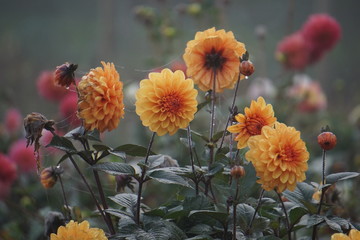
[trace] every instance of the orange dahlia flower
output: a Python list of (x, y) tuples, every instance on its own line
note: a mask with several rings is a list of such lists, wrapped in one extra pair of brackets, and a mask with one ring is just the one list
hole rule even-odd
[(109, 239), (105, 236), (104, 230), (97, 228), (91, 228), (89, 227), (89, 223), (88, 221), (84, 221), (80, 223), (75, 222), (72, 220), (65, 226), (60, 226), (57, 231), (57, 234), (52, 233), (50, 236), (50, 240), (80, 240), (78, 239), (87, 240), (105, 240)]
[(244, 110), (246, 114), (238, 114), (234, 117), (238, 123), (227, 128), (229, 132), (237, 134), (234, 141), (238, 141), (237, 148), (240, 149), (245, 148), (247, 145), (248, 139), (252, 136), (261, 134), (262, 127), (267, 126), (273, 126), (276, 121), (276, 117), (274, 117), (274, 113), (273, 108), (271, 104), (266, 104), (265, 100), (261, 97), (258, 97), (257, 101), (252, 101), (249, 109), (247, 106)]
[(119, 75), (115, 68), (113, 63), (108, 63), (102, 62), (103, 68), (99, 67), (92, 69), (87, 75), (83, 76), (78, 85), (79, 96), (78, 113), (79, 118), (83, 119), (84, 127), (89, 130), (98, 129), (101, 133), (106, 130), (110, 131), (114, 129), (118, 126), (120, 120), (124, 115), (123, 92), (123, 84), (120, 80)]
[(167, 134), (173, 135), (179, 128), (187, 127), (190, 121), (192, 121), (197, 110), (197, 102), (196, 98), (198, 93), (194, 86), (192, 79), (186, 79), (184, 73), (181, 71), (177, 71), (173, 72), (168, 69), (163, 69), (160, 73), (154, 72), (149, 74), (149, 79), (145, 79), (140, 82), (140, 87), (136, 94), (136, 112), (140, 117), (144, 126), (149, 127), (151, 131), (155, 132), (160, 136)]
[[(195, 39), (188, 42), (183, 57), (187, 67), (187, 76), (191, 77), (201, 90), (206, 91), (213, 89), (214, 72), (216, 72), (215, 88), (216, 92), (221, 92), (226, 88), (233, 88), (238, 78), (240, 61), (239, 58), (246, 52), (245, 45), (234, 38), (234, 34), (231, 32), (226, 32), (223, 30), (216, 31), (215, 27), (202, 32), (196, 32)], [(245, 78), (243, 75), (241, 79)]]
[(309, 154), (306, 148), (305, 143), (301, 140), (299, 131), (292, 127), (288, 127), (284, 124), (280, 123), (276, 123), (275, 128), (267, 126), (262, 127), (261, 135), (254, 136), (249, 139), (248, 144), (250, 149), (244, 157), (253, 163), (258, 177), (259, 177), (258, 183), (262, 184), (262, 188), (268, 191), (276, 189), (278, 192), (282, 192), (287, 189), (294, 191), (297, 182), (301, 182), (306, 179), (305, 172), (308, 168), (307, 162), (309, 158)]
[(355, 240), (360, 239), (360, 231), (356, 230), (357, 229), (353, 229), (350, 231), (348, 236), (342, 233), (338, 233), (334, 234), (331, 236), (331, 240)]

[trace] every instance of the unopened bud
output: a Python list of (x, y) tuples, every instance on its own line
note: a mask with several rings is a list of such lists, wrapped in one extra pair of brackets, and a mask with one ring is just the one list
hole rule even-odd
[(64, 87), (68, 87), (72, 84), (75, 84), (75, 75), (74, 73), (78, 66), (77, 64), (74, 64), (66, 62), (66, 63), (56, 67), (54, 74), (55, 83), (59, 85)]
[(337, 142), (337, 140), (336, 135), (331, 132), (322, 132), (322, 133), (318, 135), (317, 140), (318, 140), (318, 144), (320, 145), (322, 149), (326, 150), (330, 150), (334, 148), (336, 146)]
[(240, 64), (240, 73), (244, 75), (245, 76), (249, 76), (253, 74), (255, 70), (253, 63), (250, 61), (242, 61)]
[(44, 188), (48, 189), (53, 187), (56, 184), (57, 180), (57, 175), (55, 170), (53, 167), (50, 167), (46, 168), (41, 171), (40, 178), (41, 184), (42, 184)]
[(230, 172), (230, 175), (234, 178), (240, 178), (244, 176), (245, 174), (245, 169), (241, 166), (236, 166), (232, 167), (232, 168)]

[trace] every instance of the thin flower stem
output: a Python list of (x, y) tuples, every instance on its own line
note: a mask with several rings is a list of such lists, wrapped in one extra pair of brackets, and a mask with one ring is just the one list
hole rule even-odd
[(80, 169), (71, 155), (72, 154), (67, 153), (68, 156), (75, 168), (85, 184), (93, 199), (95, 203), (98, 210), (102, 216), (104, 220), (107, 225), (110, 232), (111, 232), (111, 229), (110, 224), (103, 211), (103, 210), (100, 205), (98, 201), (95, 196), (95, 195), (87, 181), (85, 177), (82, 173)]
[(71, 218), (71, 214), (69, 209), (69, 205), (67, 201), (66, 195), (64, 189), (63, 183), (62, 181), (61, 174), (58, 174), (58, 176), (60, 183), (61, 188), (63, 197), (64, 198), (65, 212), (65, 216), (66, 220), (70, 220)]
[(261, 202), (265, 191), (263, 188), (260, 194), (256, 208), (251, 220), (248, 228), (246, 232), (246, 236), (247, 235), (249, 234), (253, 224), (254, 220), (259, 209), (261, 205)]
[[(141, 200), (143, 184), (145, 179), (146, 171), (147, 170), (146, 166), (141, 168), (142, 171), (140, 179), (138, 179), (139, 184), (138, 191), (137, 199), (136, 212), (135, 221), (137, 225), (140, 225), (140, 214)], [(147, 165), (148, 160), (151, 150), (152, 145), (154, 141), (154, 138), (156, 133), (154, 131), (148, 146), (146, 155), (145, 160), (145, 165)]]
[(216, 75), (217, 73), (215, 67), (213, 70), (213, 74), (214, 78), (213, 79), (213, 83), (211, 95), (211, 115), (210, 128), (209, 141), (210, 158), (208, 166), (211, 167), (209, 166), (213, 163), (214, 157), (214, 146), (213, 139), (215, 124), (215, 112), (216, 94)]
[[(325, 170), (326, 154), (326, 150), (323, 150), (322, 159), (323, 163), (322, 170), (322, 186), (326, 185), (325, 184)], [(320, 214), (326, 190), (327, 189), (323, 187), (321, 190), (321, 195), (319, 204), (317, 212), (317, 214)], [(312, 240), (315, 240), (317, 237), (317, 225), (314, 225), (313, 228), (312, 236)]]
[(225, 128), (222, 136), (219, 148), (220, 149), (222, 148), (225, 137), (230, 120), (233, 114), (234, 109), (239, 85), (240, 81), (241, 73), (239, 72), (238, 78), (235, 89), (233, 98), (231, 107), (231, 111), (226, 122)]
[(187, 129), (188, 143), (189, 147), (190, 159), (192, 168), (193, 176), (194, 174), (194, 179), (196, 195), (200, 194), (199, 193), (198, 179), (197, 176), (195, 169), (193, 154), (192, 149), (192, 143), (191, 132), (190, 125), (188, 125)]
[(281, 194), (275, 190), (276, 194), (277, 192), (278, 197), (283, 209), (285, 216), (288, 233), (288, 240), (292, 240), (291, 239), (290, 224), (287, 212), (283, 201), (281, 197)]
[(235, 240), (236, 240), (236, 209), (238, 201), (239, 187), (239, 178), (237, 178), (236, 181), (236, 191), (234, 199), (233, 208), (233, 232), (232, 239)]
[[(104, 208), (104, 210), (108, 209), (108, 205), (106, 201), (104, 192), (102, 187), (101, 180), (100, 180), (98, 172), (95, 170), (93, 170), (93, 172), (97, 186), (101, 201)], [(111, 234), (114, 235), (115, 233), (115, 229), (113, 224), (111, 218), (110, 214), (107, 212), (105, 212), (105, 214), (108, 220), (109, 224), (111, 228)]]

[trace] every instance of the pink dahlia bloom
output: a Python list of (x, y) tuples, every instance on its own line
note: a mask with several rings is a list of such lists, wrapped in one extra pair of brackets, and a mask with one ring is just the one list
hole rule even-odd
[(17, 176), (16, 167), (14, 163), (10, 161), (8, 157), (1, 153), (0, 154), (0, 199), (4, 199), (9, 193), (11, 188), (12, 183), (16, 180)]
[(310, 60), (313, 62), (319, 60), (322, 56), (324, 52), (330, 50), (334, 47), (341, 37), (341, 28), (337, 20), (330, 16), (326, 14), (312, 14), (303, 26), (301, 30), (305, 40), (308, 42), (311, 48)]
[(36, 166), (36, 159), (34, 155), (34, 150), (33, 146), (26, 147), (26, 140), (21, 139), (13, 143), (10, 148), (9, 152), (9, 156), (11, 160), (12, 161), (17, 165), (18, 169), (22, 172), (28, 172), (35, 171), (37, 167)]
[(60, 111), (62, 118), (66, 119), (66, 120), (72, 127), (78, 126), (81, 124), (81, 120), (77, 117), (78, 103), (78, 98), (76, 94), (77, 93), (72, 93), (70, 94), (69, 94), (61, 100), (60, 105)]
[(38, 78), (37, 83), (38, 94), (47, 100), (56, 101), (58, 101), (64, 97), (67, 93), (67, 89), (63, 87), (56, 84), (55, 82), (54, 73), (50, 71), (43, 71)]
[(22, 125), (22, 120), (23, 118), (19, 110), (15, 108), (12, 108), (8, 109), (5, 115), (4, 125), (8, 133), (13, 134), (19, 130)]
[(305, 68), (309, 63), (309, 46), (307, 42), (304, 38), (300, 31), (290, 35), (286, 37), (280, 42), (279, 42), (277, 47), (276, 56), (279, 61), (284, 64), (285, 67), (290, 69), (301, 70)]

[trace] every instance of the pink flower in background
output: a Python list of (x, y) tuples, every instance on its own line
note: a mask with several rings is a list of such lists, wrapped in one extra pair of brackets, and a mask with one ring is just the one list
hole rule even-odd
[[(62, 151), (56, 148), (50, 147), (46, 147), (51, 141), (53, 137), (53, 134), (49, 131), (44, 129), (42, 132), (42, 136), (39, 141), (41, 146), (42, 146), (40, 149), (42, 153), (46, 153), (53, 154), (62, 153)], [(59, 136), (63, 136), (64, 134), (63, 132), (56, 129), (55, 128), (55, 133)]]
[(250, 100), (256, 99), (261, 96), (265, 98), (272, 98), (276, 96), (277, 90), (273, 83), (270, 79), (266, 78), (254, 78), (256, 79), (252, 80), (247, 92), (246, 97)]
[(294, 84), (288, 90), (288, 96), (296, 100), (298, 105), (297, 106), (300, 111), (305, 112), (313, 112), (325, 109), (327, 106), (327, 100), (326, 96), (323, 91), (319, 82), (313, 81), (306, 75), (294, 75)]
[(13, 134), (19, 130), (22, 125), (23, 118), (19, 110), (15, 108), (9, 108), (5, 114), (4, 124), (6, 129), (8, 133)]
[(278, 44), (276, 52), (276, 58), (282, 63), (283, 63), (285, 67), (290, 69), (301, 70), (305, 68), (309, 63), (310, 52), (309, 51), (309, 44), (304, 38), (300, 31), (290, 35), (286, 37), (280, 42)]
[(71, 126), (76, 127), (74, 126), (78, 126), (81, 124), (81, 120), (77, 117), (78, 103), (78, 98), (76, 94), (77, 93), (73, 93), (69, 94), (62, 99), (60, 103), (60, 111), (61, 117), (65, 119)]
[(36, 159), (34, 155), (34, 149), (32, 146), (26, 147), (26, 141), (24, 138), (13, 143), (10, 148), (9, 153), (10, 160), (13, 161), (21, 172), (28, 172), (35, 171), (36, 169)]
[(48, 100), (54, 101), (58, 101), (64, 97), (68, 92), (69, 91), (65, 88), (56, 84), (55, 82), (54, 73), (50, 71), (43, 71), (38, 78), (37, 83), (37, 88), (39, 95)]
[(175, 61), (170, 65), (170, 69), (174, 72), (177, 70), (180, 70), (184, 72), (184, 73), (186, 77), (186, 72), (187, 68), (185, 63), (182, 61)]
[(11, 188), (12, 183), (16, 180), (17, 176), (16, 167), (14, 163), (10, 161), (8, 157), (1, 153), (0, 154), (0, 199), (3, 199), (8, 195)]
[(330, 16), (326, 14), (312, 14), (303, 26), (301, 30), (305, 40), (308, 42), (311, 48), (311, 52), (310, 57), (312, 62), (319, 60), (322, 56), (324, 52), (332, 49), (336, 44), (339, 40), (341, 36), (341, 28), (337, 20)]

